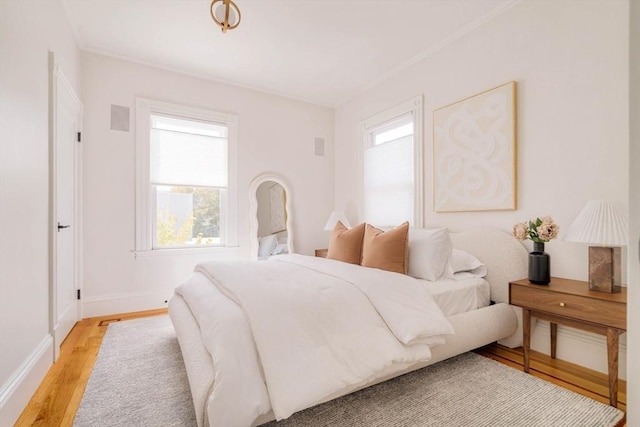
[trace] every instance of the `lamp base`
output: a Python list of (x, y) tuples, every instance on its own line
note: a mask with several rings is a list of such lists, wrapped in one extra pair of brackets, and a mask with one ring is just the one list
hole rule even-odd
[(599, 247), (591, 246), (589, 249), (589, 289), (593, 291), (612, 293), (616, 293), (621, 292), (621, 247)]

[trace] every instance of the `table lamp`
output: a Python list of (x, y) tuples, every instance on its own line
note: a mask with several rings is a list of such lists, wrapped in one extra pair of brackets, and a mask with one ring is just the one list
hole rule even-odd
[(324, 228), (325, 231), (332, 231), (339, 220), (343, 225), (348, 228), (351, 228), (350, 224), (346, 217), (345, 213), (342, 211), (333, 211), (330, 216)]
[(589, 289), (595, 291), (614, 293), (621, 291), (621, 246), (627, 246), (628, 229), (627, 213), (618, 203), (600, 200), (594, 200), (588, 202), (569, 228), (563, 239), (565, 241), (591, 244), (589, 251)]

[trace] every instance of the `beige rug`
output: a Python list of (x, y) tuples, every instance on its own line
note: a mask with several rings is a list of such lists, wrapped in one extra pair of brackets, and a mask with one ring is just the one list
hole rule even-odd
[[(409, 426), (563, 427), (613, 427), (624, 417), (621, 411), (473, 353), (467, 353), (423, 369), (298, 413), (288, 419), (268, 424), (269, 427), (312, 426), (340, 427), (353, 426)], [(168, 315), (114, 323), (109, 326), (75, 420), (74, 426), (196, 426), (195, 416), (179, 346)]]

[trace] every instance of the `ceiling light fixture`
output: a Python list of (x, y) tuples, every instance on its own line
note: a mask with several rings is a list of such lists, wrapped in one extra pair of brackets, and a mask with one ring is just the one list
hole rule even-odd
[(241, 14), (239, 9), (235, 3), (231, 0), (213, 0), (210, 6), (210, 10), (211, 16), (214, 22), (221, 27), (223, 33), (227, 33), (227, 30), (234, 29), (239, 25), (241, 18)]

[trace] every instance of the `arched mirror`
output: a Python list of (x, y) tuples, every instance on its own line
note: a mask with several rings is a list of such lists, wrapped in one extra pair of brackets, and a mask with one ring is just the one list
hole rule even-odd
[(286, 253), (293, 253), (293, 237), (291, 199), (291, 191), (285, 179), (275, 174), (264, 174), (255, 178), (250, 185), (250, 221), (251, 255), (252, 259), (266, 259), (270, 257)]

